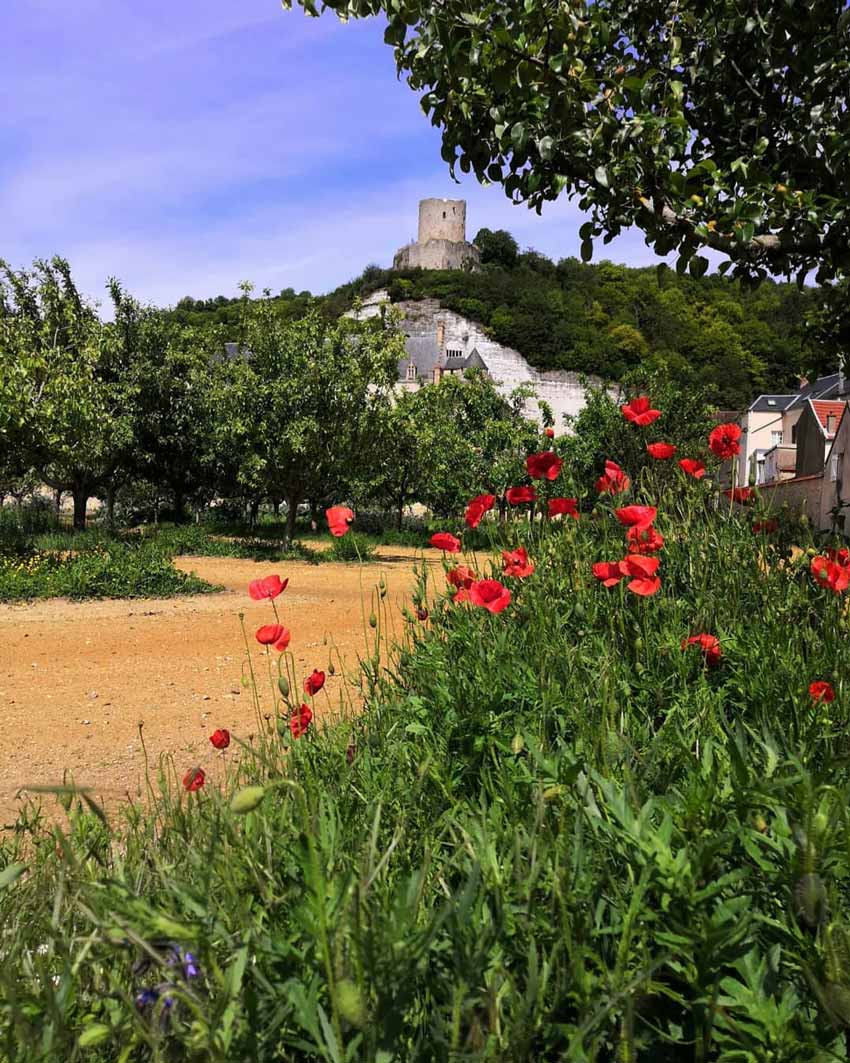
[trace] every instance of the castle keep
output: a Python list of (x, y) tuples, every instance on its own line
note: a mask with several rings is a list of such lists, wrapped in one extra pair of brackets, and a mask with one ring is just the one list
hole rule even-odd
[(466, 204), (464, 200), (426, 199), (419, 203), (419, 219), (418, 240), (400, 249), (395, 255), (393, 265), (394, 270), (421, 269), (477, 269), (480, 265), (480, 256), (478, 248), (466, 240)]

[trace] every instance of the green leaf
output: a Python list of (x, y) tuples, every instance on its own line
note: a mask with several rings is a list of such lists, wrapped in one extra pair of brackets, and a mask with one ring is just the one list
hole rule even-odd
[(111, 1037), (112, 1032), (110, 1027), (100, 1023), (96, 1023), (86, 1027), (79, 1037), (78, 1042), (80, 1048), (90, 1048), (101, 1044)]
[(603, 166), (598, 166), (595, 171), (595, 179), (598, 184), (605, 189), (609, 189), (609, 179), (607, 169)]
[(7, 866), (0, 874), (0, 892), (15, 883), (27, 869), (27, 865), (19, 863), (14, 863)]
[(583, 262), (588, 262), (592, 259), (593, 251), (593, 243), (589, 240), (583, 240), (581, 244), (580, 254)]

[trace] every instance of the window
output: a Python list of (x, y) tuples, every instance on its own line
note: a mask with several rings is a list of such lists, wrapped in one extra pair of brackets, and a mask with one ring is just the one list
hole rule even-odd
[(415, 363), (411, 361), (407, 367), (407, 380), (410, 381), (416, 380), (417, 376), (417, 371)]
[(792, 445), (796, 445), (797, 439), (797, 425), (796, 423), (792, 426), (791, 433), (791, 439)]
[(830, 461), (830, 482), (836, 482), (839, 478), (839, 456), (836, 454), (832, 454)]
[(771, 442), (772, 446), (781, 446), (783, 441), (783, 434), (782, 430), (776, 430), (771, 432)]
[(836, 425), (837, 419), (834, 414), (828, 414), (827, 417), (826, 429), (828, 434), (834, 434), (836, 429)]
[(444, 220), (447, 218), (447, 214), (444, 210), (442, 215)]

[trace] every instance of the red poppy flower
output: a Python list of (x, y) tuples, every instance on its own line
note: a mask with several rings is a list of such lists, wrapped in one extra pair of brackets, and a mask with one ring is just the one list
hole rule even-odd
[(350, 508), (343, 506), (330, 507), (326, 512), (326, 517), (331, 534), (336, 537), (342, 537), (350, 530), (350, 526), (354, 521), (354, 513)]
[(513, 551), (503, 551), (502, 554), (504, 571), (505, 575), (520, 578), (524, 578), (533, 574), (535, 567), (533, 562), (529, 561), (526, 549), (524, 547), (520, 547)]
[(214, 748), (221, 750), (225, 749), (229, 746), (231, 738), (228, 729), (217, 729), (210, 737), (210, 741)]
[(745, 504), (751, 500), (753, 493), (753, 489), (749, 487), (735, 487), (737, 488), (725, 490), (724, 495), (736, 503)]
[(602, 477), (596, 482), (596, 489), (600, 494), (605, 493), (617, 494), (622, 493), (628, 490), (630, 486), (630, 480), (618, 464), (610, 460), (606, 460), (605, 465), (605, 471)]
[(649, 554), (657, 552), (663, 548), (665, 539), (651, 524), (647, 526), (636, 526), (629, 528), (626, 535), (629, 552), (637, 554)]
[(623, 526), (641, 528), (650, 526), (658, 513), (655, 507), (640, 505), (633, 505), (616, 509), (614, 514)]
[(313, 718), (313, 713), (308, 705), (302, 704), (295, 714), (290, 718), (289, 723), (291, 734), (294, 739), (298, 739), (307, 732)]
[(716, 456), (723, 460), (729, 459), (740, 453), (739, 441), (743, 431), (737, 424), (727, 423), (714, 427), (709, 436), (709, 447)]
[(850, 550), (847, 547), (838, 549), (832, 548), (826, 550), (826, 557), (842, 567), (850, 567)]
[(459, 565), (446, 573), (447, 582), (458, 589), (463, 588), (469, 588), (476, 578), (474, 571), (466, 565)]
[(469, 600), (474, 604), (484, 608), (494, 614), (502, 612), (511, 602), (511, 591), (498, 581), (493, 579), (486, 579), (473, 582), (469, 589)]
[(325, 673), (322, 671), (314, 670), (304, 683), (304, 690), (310, 696), (315, 696), (323, 687), (325, 683)]
[(202, 768), (197, 767), (189, 770), (184, 776), (182, 782), (184, 788), (190, 792), (195, 792), (201, 789), (205, 784), (205, 774)]
[(689, 645), (696, 645), (700, 647), (703, 653), (706, 665), (713, 667), (719, 664), (722, 654), (719, 640), (715, 635), (703, 633), (682, 640), (681, 646), (682, 650), (686, 650)]
[(507, 490), (505, 495), (506, 499), (510, 505), (514, 506), (526, 503), (533, 503), (536, 499), (536, 492), (534, 487), (519, 486), (521, 487), (512, 487)]
[(458, 553), (461, 549), (461, 541), (453, 535), (445, 532), (433, 534), (430, 540), (430, 544), (434, 547), (449, 553)]
[(555, 437), (555, 433), (554, 428), (550, 427), (546, 427), (544, 430), (544, 434), (547, 438), (551, 439)]
[(826, 681), (814, 681), (809, 686), (808, 691), (813, 701), (818, 702), (830, 703), (834, 701), (836, 696), (834, 689), (830, 683)]
[(810, 569), (813, 577), (820, 586), (832, 590), (836, 593), (840, 593), (846, 590), (850, 584), (850, 568), (840, 565), (824, 556), (818, 556), (812, 559)]
[(248, 590), (250, 597), (254, 600), (274, 599), (287, 588), (289, 580), (287, 579), (282, 581), (279, 575), (274, 575), (259, 579), (254, 580), (249, 583)]
[(471, 600), (469, 587), (463, 586), (456, 592), (452, 599), (453, 603), (457, 604), (470, 602)]
[(650, 399), (646, 396), (639, 396), (621, 407), (621, 411), (626, 420), (641, 427), (648, 426), (661, 416), (661, 411), (651, 408)]
[(496, 500), (495, 495), (489, 494), (484, 494), (478, 496), (470, 501), (467, 506), (465, 517), (466, 524), (471, 528), (476, 528), (480, 523), (485, 513), (491, 510)]
[(579, 519), (578, 502), (576, 498), (559, 498), (550, 499), (548, 503), (548, 516), (552, 518), (559, 515), (565, 515), (573, 517), (575, 519)]
[(526, 460), (526, 464), (529, 475), (534, 479), (544, 479), (553, 481), (557, 478), (564, 462), (557, 454), (551, 451), (547, 451), (530, 455)]
[(643, 596), (652, 596), (661, 588), (661, 580), (655, 575), (660, 564), (659, 558), (630, 554), (618, 564), (623, 577), (631, 578), (626, 587), (634, 593)]
[(592, 571), (595, 578), (603, 583), (604, 586), (609, 588), (618, 584), (624, 577), (624, 573), (621, 571), (619, 562), (597, 562), (592, 565)]
[(272, 645), (280, 652), (284, 652), (290, 643), (291, 637), (289, 630), (282, 625), (278, 624), (268, 624), (260, 627), (256, 632), (256, 638), (259, 643), (263, 645)]
[(666, 460), (672, 458), (678, 450), (677, 446), (664, 442), (649, 443), (646, 448), (651, 457), (657, 460)]
[(757, 534), (769, 534), (777, 531), (779, 524), (778, 520), (775, 518), (771, 518), (764, 521), (755, 522), (752, 526), (752, 531)]
[(701, 480), (705, 474), (705, 465), (700, 461), (695, 458), (681, 458), (678, 464), (680, 469), (696, 480)]

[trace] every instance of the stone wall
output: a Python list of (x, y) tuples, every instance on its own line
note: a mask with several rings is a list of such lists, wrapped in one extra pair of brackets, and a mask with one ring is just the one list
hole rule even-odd
[(434, 240), (462, 243), (466, 243), (466, 202), (462, 200), (437, 199), (433, 198), (419, 201), (419, 219), (418, 242), (423, 243)]
[(477, 268), (480, 263), (480, 253), (475, 246), (464, 241), (457, 242), (445, 239), (431, 239), (426, 242), (413, 243), (402, 248), (395, 254), (392, 268), (397, 271), (419, 268), (437, 270)]

